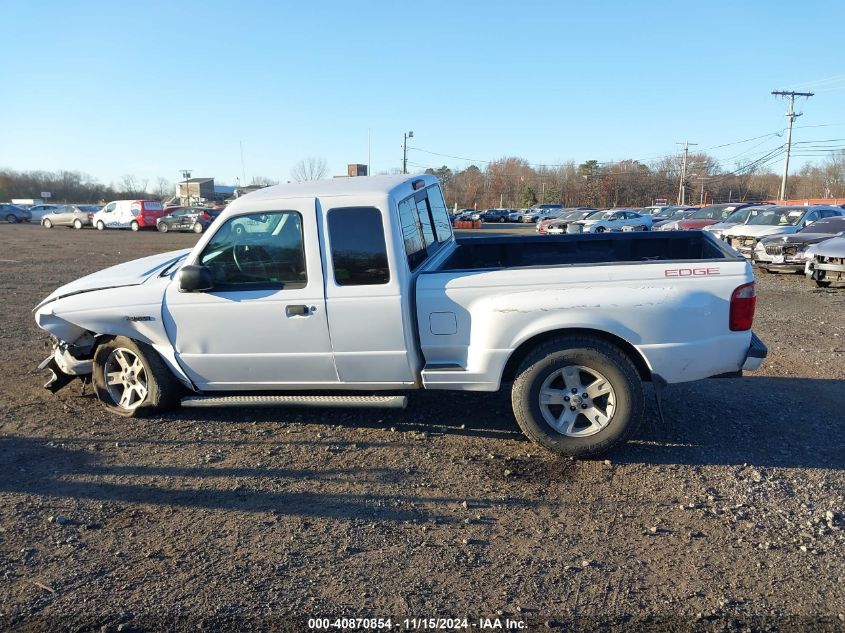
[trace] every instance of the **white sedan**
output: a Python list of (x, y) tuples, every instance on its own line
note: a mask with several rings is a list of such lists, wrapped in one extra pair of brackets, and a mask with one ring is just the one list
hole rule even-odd
[(568, 223), (566, 233), (597, 233), (617, 231), (646, 231), (651, 229), (653, 222), (651, 216), (628, 210), (612, 210), (599, 214), (593, 214), (587, 219)]

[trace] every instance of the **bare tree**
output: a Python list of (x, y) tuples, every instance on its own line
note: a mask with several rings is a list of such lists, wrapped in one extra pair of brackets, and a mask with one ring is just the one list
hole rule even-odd
[(266, 186), (264, 187), (278, 184), (278, 180), (267, 177), (261, 176), (253, 177), (251, 184), (253, 185)]
[(300, 182), (320, 179), (325, 177), (328, 173), (327, 161), (323, 158), (311, 156), (300, 160), (296, 163), (291, 171), (291, 176), (295, 181)]
[(168, 198), (174, 195), (174, 185), (170, 181), (160, 176), (157, 180), (156, 193), (159, 198), (163, 199)]

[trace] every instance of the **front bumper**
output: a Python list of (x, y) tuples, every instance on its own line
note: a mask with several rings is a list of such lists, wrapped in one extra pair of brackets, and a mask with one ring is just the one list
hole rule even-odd
[(752, 371), (758, 369), (768, 354), (768, 350), (766, 345), (762, 341), (753, 331), (752, 334), (752, 339), (746, 354), (746, 358), (742, 366), (741, 370)]

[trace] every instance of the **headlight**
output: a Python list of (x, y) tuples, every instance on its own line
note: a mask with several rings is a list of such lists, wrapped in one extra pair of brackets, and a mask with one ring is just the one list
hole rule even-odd
[(756, 245), (754, 250), (757, 251), (761, 252), (765, 252), (765, 247), (763, 243), (762, 242), (758, 242)]

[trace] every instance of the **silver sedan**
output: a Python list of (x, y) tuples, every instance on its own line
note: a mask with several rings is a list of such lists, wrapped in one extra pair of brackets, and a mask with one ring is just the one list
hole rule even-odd
[(45, 215), (41, 221), (42, 226), (46, 228), (52, 228), (55, 226), (66, 226), (81, 229), (85, 226), (91, 226), (93, 216), (100, 208), (94, 205), (65, 205), (54, 210)]

